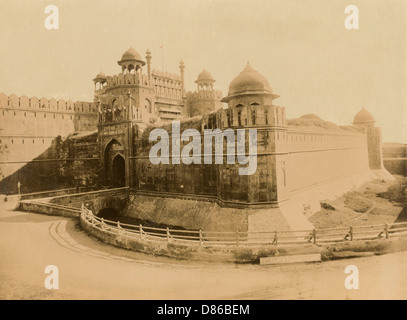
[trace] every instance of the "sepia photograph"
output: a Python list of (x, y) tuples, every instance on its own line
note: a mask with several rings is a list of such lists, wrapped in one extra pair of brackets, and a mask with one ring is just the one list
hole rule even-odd
[(155, 302), (143, 306), (150, 320), (167, 316), (216, 318), (227, 315), (254, 317), (268, 304), (256, 305), (257, 300), (407, 300), (407, 1), (403, 0), (50, 0), (0, 0), (0, 300), (126, 300)]

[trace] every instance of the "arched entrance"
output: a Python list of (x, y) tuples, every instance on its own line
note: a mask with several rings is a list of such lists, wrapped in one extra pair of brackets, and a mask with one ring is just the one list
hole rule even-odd
[(123, 145), (116, 140), (114, 139), (108, 143), (105, 149), (104, 156), (104, 160), (105, 178), (106, 184), (115, 187), (124, 187), (126, 184), (126, 170)]
[(112, 171), (112, 178), (113, 186), (118, 187), (124, 187), (125, 185), (125, 163), (124, 158), (120, 155), (116, 155), (114, 159), (113, 158)]

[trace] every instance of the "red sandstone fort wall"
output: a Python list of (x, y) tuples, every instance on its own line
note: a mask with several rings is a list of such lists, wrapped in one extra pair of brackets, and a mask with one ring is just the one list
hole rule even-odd
[(13, 94), (9, 96), (0, 92), (0, 121), (1, 125), (0, 136), (0, 143), (2, 151), (0, 154), (1, 170), (1, 179), (15, 172), (28, 162), (42, 154), (50, 147), (54, 138), (58, 136), (66, 136), (74, 132), (95, 130), (97, 123), (97, 115), (95, 106), (91, 103), (87, 102), (76, 102), (61, 100), (32, 97), (30, 98), (23, 96), (19, 97)]
[(369, 164), (367, 138), (366, 134), (362, 133), (354, 133), (343, 131), (338, 132), (332, 131), (315, 131), (293, 127), (289, 127), (286, 141), (289, 153), (287, 162), (287, 181), (290, 192), (296, 192), (310, 187), (314, 187), (324, 183), (349, 177), (349, 176), (369, 170)]

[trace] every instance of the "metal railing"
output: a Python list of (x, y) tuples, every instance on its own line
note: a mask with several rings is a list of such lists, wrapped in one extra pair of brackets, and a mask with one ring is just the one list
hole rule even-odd
[(82, 204), (81, 211), (81, 218), (93, 227), (108, 233), (135, 238), (144, 241), (166, 241), (169, 243), (175, 243), (193, 246), (249, 246), (272, 245), (321, 244), (362, 240), (389, 239), (393, 237), (407, 235), (407, 222), (387, 224), (363, 226), (356, 226), (324, 229), (302, 230), (295, 230), (264, 232), (226, 232), (194, 230), (179, 230), (167, 228), (161, 228), (149, 227), (138, 225), (127, 224), (109, 220), (95, 216), (92, 211), (87, 208)]

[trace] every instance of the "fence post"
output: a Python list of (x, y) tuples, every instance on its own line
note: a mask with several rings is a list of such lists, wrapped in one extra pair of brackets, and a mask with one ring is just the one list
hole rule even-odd
[(200, 246), (203, 246), (203, 243), (202, 230), (199, 230), (199, 236)]
[(386, 239), (389, 239), (389, 226), (387, 222), (385, 226)]
[(170, 242), (170, 234), (168, 226), (167, 229), (167, 242)]
[(139, 228), (140, 236), (140, 240), (142, 240), (142, 235), (143, 229), (142, 231), (142, 226), (140, 223)]
[(120, 228), (121, 230), (120, 222), (121, 221), (117, 221), (117, 227), (119, 236), (121, 231)]
[(350, 241), (353, 241), (353, 226), (351, 226), (350, 229), (350, 234), (349, 232), (350, 236)]
[(101, 228), (104, 229), (104, 218), (101, 218)]
[(276, 245), (278, 245), (278, 233), (276, 229), (273, 243)]
[(317, 233), (316, 229), (313, 229), (313, 243), (316, 244), (317, 240)]

